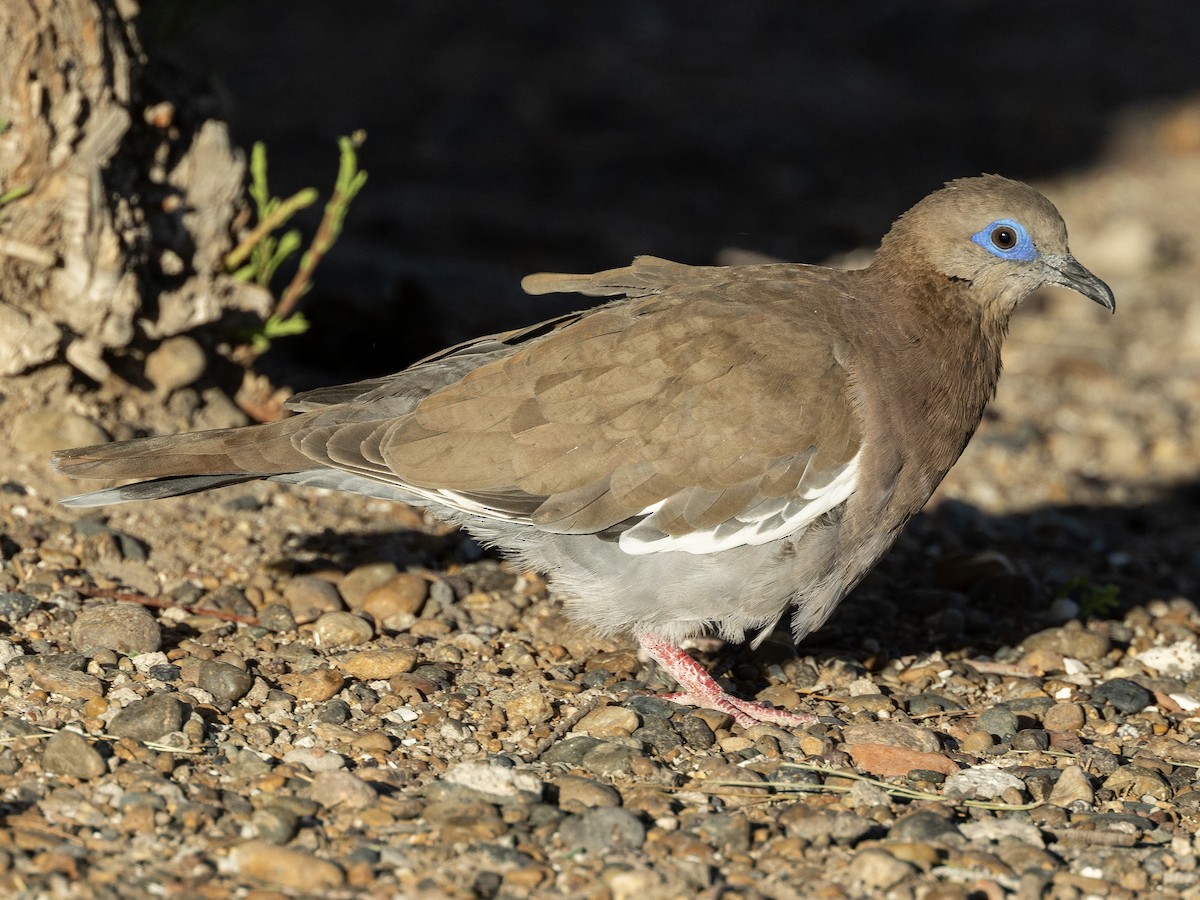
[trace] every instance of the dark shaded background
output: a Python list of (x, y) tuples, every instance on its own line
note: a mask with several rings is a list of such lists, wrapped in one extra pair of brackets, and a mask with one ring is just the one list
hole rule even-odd
[(363, 127), (370, 136), (361, 156), (371, 180), (350, 214), (347, 236), (325, 264), (306, 309), (318, 326), (308, 338), (288, 341), (284, 352), (325, 367), (316, 382), (391, 371), (448, 342), (545, 318), (574, 301), (523, 297), (519, 276), (540, 269), (590, 271), (624, 264), (638, 252), (707, 264), (721, 248), (742, 247), (804, 262), (875, 243), (897, 214), (946, 179), (992, 170), (1018, 178), (1042, 178), (1096, 164), (1122, 116), (1194, 92), (1200, 81), (1200, 5), (1186, 1), (1147, 3), (966, 0), (925, 3), (649, 3), (638, 0), (560, 4), (412, 3), (257, 0), (216, 7), (167, 48), (191, 70), (211, 73), (226, 89), (238, 142), (267, 141), (276, 192), (332, 181), (336, 136)]

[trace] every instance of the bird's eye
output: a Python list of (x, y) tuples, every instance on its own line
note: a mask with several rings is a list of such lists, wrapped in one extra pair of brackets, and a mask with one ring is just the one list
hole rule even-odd
[(1027, 262), (1036, 258), (1038, 254), (1037, 248), (1029, 234), (1022, 224), (1010, 217), (993, 221), (984, 228), (972, 235), (971, 240), (993, 256), (1008, 261), (1018, 261)]
[(1007, 251), (1013, 248), (1017, 243), (1017, 236), (1015, 231), (1011, 226), (1003, 225), (994, 229), (991, 234), (991, 241), (998, 249)]

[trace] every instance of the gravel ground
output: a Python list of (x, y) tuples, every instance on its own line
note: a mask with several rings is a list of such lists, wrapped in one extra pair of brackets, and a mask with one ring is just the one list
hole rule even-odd
[(1047, 292), (1018, 314), (1006, 353), (1007, 372), (984, 426), (931, 505), (826, 628), (795, 651), (781, 634), (754, 653), (702, 642), (695, 650), (742, 694), (821, 715), (807, 730), (734, 726), (724, 715), (675, 707), (652, 696), (670, 685), (626, 640), (599, 640), (571, 626), (541, 578), (509, 568), (468, 539), (396, 504), (256, 485), (78, 516), (51, 502), (75, 487), (45, 472), (44, 454), (66, 434), (80, 444), (131, 421), (155, 430), (237, 421), (238, 413), (217, 394), (77, 391), (60, 371), (6, 382), (0, 410), (12, 425), (0, 448), (11, 462), (0, 496), (0, 894), (6, 896), (743, 898), (1200, 897), (1197, 832), (1200, 821), (1200, 626), (1196, 504), (1200, 466), (1200, 232), (1200, 116), (1186, 108), (1153, 121), (1149, 139), (1091, 170), (1043, 185), (1070, 222), (1074, 252), (1116, 290), (1119, 314), (1111, 318), (1072, 294)]

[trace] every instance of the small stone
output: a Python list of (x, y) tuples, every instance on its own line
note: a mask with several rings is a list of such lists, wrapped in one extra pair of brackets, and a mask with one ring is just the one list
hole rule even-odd
[(300, 700), (312, 702), (323, 702), (332, 698), (341, 690), (345, 683), (344, 677), (338, 672), (325, 666), (307, 672), (282, 675), (278, 680), (282, 688)]
[(351, 676), (362, 681), (387, 680), (399, 674), (411, 672), (417, 662), (417, 652), (410, 648), (388, 648), (384, 649), (362, 651), (349, 654), (338, 660), (338, 665)]
[(614, 737), (629, 737), (639, 726), (638, 716), (632, 711), (620, 706), (604, 706), (593, 710), (580, 719), (574, 730), (580, 733), (599, 738)]
[(873, 820), (853, 813), (833, 812), (818, 810), (802, 802), (786, 808), (777, 819), (789, 837), (803, 839), (810, 843), (832, 842), (837, 844), (851, 846), (857, 843), (878, 827)]
[(193, 339), (185, 335), (178, 335), (165, 340), (146, 356), (144, 372), (148, 380), (162, 393), (169, 393), (192, 384), (200, 378), (207, 366), (207, 359), (203, 348)]
[(1119, 798), (1139, 800), (1149, 797), (1159, 800), (1169, 800), (1172, 794), (1171, 786), (1161, 774), (1145, 766), (1129, 764), (1120, 767), (1105, 779), (1103, 787), (1114, 792)]
[(317, 895), (342, 888), (345, 882), (345, 876), (341, 868), (333, 863), (318, 858), (309, 851), (295, 850), (262, 841), (250, 841), (233, 849), (230, 858), (233, 869), (242, 877), (310, 895)]
[(1072, 765), (1064, 769), (1050, 792), (1049, 801), (1054, 805), (1065, 808), (1070, 808), (1074, 804), (1084, 804), (1090, 807), (1094, 801), (1094, 791), (1089, 777), (1080, 766)]
[(685, 715), (679, 722), (679, 731), (685, 743), (690, 749), (701, 750), (706, 750), (712, 747), (716, 741), (716, 737), (713, 731), (703, 719), (693, 715)]
[(613, 807), (601, 807), (588, 810), (578, 815), (569, 816), (560, 824), (558, 832), (562, 844), (568, 851), (580, 849), (597, 856), (612, 853), (640, 849), (646, 838), (646, 830), (639, 818), (629, 810)]
[(349, 609), (357, 610), (362, 608), (368, 595), (372, 590), (385, 584), (398, 574), (398, 570), (395, 564), (388, 562), (376, 562), (359, 566), (344, 576), (337, 584), (337, 589)]
[(253, 677), (246, 671), (230, 663), (214, 660), (202, 660), (198, 668), (197, 686), (210, 694), (217, 700), (235, 702), (245, 696), (253, 685)]
[(918, 716), (939, 712), (964, 709), (962, 705), (954, 700), (935, 693), (925, 692), (910, 697), (907, 704), (909, 715)]
[(11, 623), (19, 621), (37, 608), (39, 601), (31, 595), (20, 591), (2, 591), (0, 595), (0, 617)]
[(376, 791), (369, 783), (346, 771), (319, 771), (313, 778), (308, 791), (308, 795), (326, 809), (339, 808), (349, 810), (361, 810), (373, 805), (379, 799)]
[(120, 653), (135, 654), (158, 651), (161, 645), (161, 630), (155, 617), (145, 607), (132, 603), (119, 602), (109, 604), (90, 606), (79, 612), (72, 627), (72, 645), (81, 652), (97, 649), (109, 649)]
[(992, 766), (979, 766), (973, 768), (962, 770), (948, 777), (944, 786), (944, 793), (950, 797), (987, 800), (998, 799), (1002, 793), (1010, 788), (1020, 791), (1024, 790), (1024, 783), (1019, 778), (1008, 772)]
[(491, 840), (505, 833), (508, 827), (501, 818), (495, 806), (479, 800), (449, 799), (428, 804), (422, 812), (422, 818), (426, 824), (438, 832), (442, 840), (449, 842)]
[(275, 845), (283, 845), (289, 842), (298, 830), (300, 818), (296, 811), (280, 804), (271, 804), (254, 811), (251, 817), (250, 823), (256, 837)]
[(964, 753), (973, 754), (985, 753), (995, 745), (995, 741), (992, 735), (983, 730), (975, 730), (963, 738), (960, 742), (960, 748)]
[(1053, 732), (1074, 732), (1080, 730), (1086, 722), (1086, 718), (1083, 707), (1078, 703), (1067, 701), (1061, 701), (1056, 703), (1044, 713), (1043, 724), (1046, 730)]
[(591, 779), (580, 776), (562, 775), (554, 783), (558, 790), (558, 806), (566, 812), (577, 813), (589, 808), (604, 807), (615, 807), (621, 805), (621, 796), (614, 788)]
[(1011, 744), (1014, 750), (1023, 751), (1044, 751), (1048, 749), (1050, 744), (1049, 735), (1047, 731), (1043, 729), (1032, 728), (1019, 730), (1011, 739)]
[(370, 641), (374, 636), (374, 629), (370, 622), (353, 613), (341, 611), (326, 612), (318, 618), (313, 628), (314, 645), (320, 647), (357, 646)]
[(337, 588), (329, 582), (314, 576), (298, 576), (287, 582), (283, 590), (283, 596), (293, 616), (296, 623), (303, 624), (314, 622), (324, 613), (342, 610), (344, 606)]
[(107, 767), (102, 757), (83, 736), (74, 731), (64, 730), (55, 734), (46, 741), (42, 757), (42, 765), (46, 771), (85, 780), (96, 778), (107, 772)]
[(281, 604), (270, 604), (261, 611), (258, 616), (259, 625), (274, 633), (285, 633), (294, 632), (297, 627), (297, 622), (292, 612), (288, 607)]
[(897, 776), (906, 775), (913, 770), (924, 769), (947, 775), (959, 771), (959, 766), (944, 754), (922, 752), (880, 743), (847, 745), (846, 749), (859, 767), (872, 774), (884, 776)]
[(948, 838), (955, 838), (960, 836), (959, 830), (953, 822), (943, 816), (927, 810), (917, 810), (898, 819), (889, 832), (889, 837), (898, 840), (926, 843), (943, 843)]
[(549, 765), (560, 764), (572, 767), (581, 766), (584, 758), (588, 752), (601, 744), (600, 740), (582, 735), (578, 735), (556, 742), (542, 754), (542, 761)]
[(104, 687), (100, 679), (84, 672), (73, 670), (55, 662), (38, 664), (30, 670), (30, 675), (35, 684), (41, 689), (74, 699), (87, 699), (103, 697)]
[(469, 761), (456, 764), (447, 771), (443, 779), (445, 784), (469, 790), (475, 798), (503, 805), (514, 803), (529, 803), (540, 799), (543, 789), (542, 781), (533, 772), (485, 762)]
[(1026, 652), (1044, 649), (1056, 651), (1064, 656), (1083, 661), (1098, 660), (1104, 657), (1111, 648), (1111, 640), (1106, 635), (1087, 631), (1070, 625), (1048, 629), (1030, 636), (1021, 643)]
[(397, 615), (416, 615), (420, 613), (429, 591), (429, 581), (421, 576), (406, 572), (399, 572), (382, 584), (370, 590), (363, 600), (361, 609), (370, 615), (379, 623)]
[(611, 742), (603, 741), (583, 755), (581, 765), (584, 770), (599, 775), (610, 776), (626, 775), (631, 772), (634, 759), (640, 755), (631, 748)]
[(870, 894), (886, 891), (900, 883), (903, 879), (916, 872), (916, 867), (897, 858), (882, 848), (869, 848), (858, 852), (848, 865), (848, 873), (852, 881)]
[(521, 718), (531, 725), (536, 725), (548, 721), (554, 714), (553, 706), (541, 692), (535, 690), (517, 696), (505, 703), (505, 713), (509, 719)]
[(1019, 729), (1018, 717), (1011, 709), (1003, 705), (998, 705), (983, 711), (976, 720), (976, 728), (1001, 739), (1011, 738)]
[(170, 733), (180, 731), (183, 725), (185, 712), (184, 704), (175, 696), (167, 693), (159, 693), (131, 703), (119, 712), (108, 725), (107, 731), (119, 737), (126, 737), (142, 741), (151, 741)]
[(938, 753), (941, 748), (937, 735), (928, 729), (901, 722), (882, 722), (880, 723), (858, 723), (847, 725), (843, 730), (843, 739), (848, 744), (884, 744), (925, 753)]
[(318, 747), (300, 747), (289, 751), (283, 755), (283, 762), (300, 766), (312, 772), (331, 772), (340, 770), (345, 768), (345, 760), (340, 754)]
[(109, 442), (111, 438), (107, 432), (93, 421), (81, 415), (56, 407), (46, 407), (21, 413), (12, 418), (9, 434), (10, 440), (15, 448), (31, 458), (43, 458), (56, 450)]
[(1136, 713), (1153, 703), (1153, 695), (1140, 685), (1126, 678), (1114, 678), (1099, 685), (1092, 690), (1092, 700), (1101, 703), (1106, 702), (1110, 704), (1118, 711), (1127, 715)]

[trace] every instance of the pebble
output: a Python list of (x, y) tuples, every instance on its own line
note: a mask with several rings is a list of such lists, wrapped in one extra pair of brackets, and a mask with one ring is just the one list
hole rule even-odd
[(107, 728), (108, 732), (119, 737), (126, 737), (142, 741), (151, 741), (170, 733), (180, 731), (183, 725), (185, 714), (184, 704), (173, 694), (159, 693), (131, 703), (123, 709), (112, 719)]
[(306, 672), (296, 672), (281, 676), (278, 680), (281, 687), (299, 700), (313, 702), (323, 702), (334, 697), (344, 687), (345, 679), (339, 672), (327, 667), (322, 667)]
[(961, 839), (961, 832), (951, 819), (928, 810), (916, 810), (898, 819), (889, 831), (889, 838), (911, 842), (939, 844), (948, 840)]
[(1095, 687), (1091, 693), (1092, 700), (1101, 703), (1108, 702), (1119, 712), (1129, 715), (1139, 712), (1153, 702), (1153, 695), (1140, 685), (1126, 678), (1114, 678)]
[(374, 636), (374, 629), (369, 621), (353, 613), (341, 611), (323, 613), (316, 621), (313, 627), (314, 645), (319, 648), (327, 647), (356, 646), (370, 641)]
[(291, 750), (283, 755), (283, 762), (301, 766), (311, 772), (330, 772), (342, 769), (347, 765), (345, 759), (338, 753), (319, 747), (299, 747)]
[(1075, 732), (1082, 728), (1086, 721), (1086, 716), (1083, 708), (1080, 704), (1069, 701), (1061, 701), (1056, 703), (1045, 712), (1043, 719), (1043, 725), (1049, 732)]
[(1159, 800), (1169, 800), (1173, 792), (1170, 785), (1162, 775), (1152, 769), (1140, 765), (1128, 764), (1120, 767), (1105, 779), (1102, 786), (1123, 799), (1142, 800), (1147, 797)]
[(856, 813), (823, 811), (803, 802), (787, 807), (776, 819), (790, 837), (801, 838), (810, 843), (825, 843), (832, 842), (840, 845), (853, 846), (877, 828), (877, 822)]
[(348, 608), (354, 610), (362, 609), (369, 592), (385, 584), (399, 573), (397, 566), (390, 562), (373, 562), (356, 567), (338, 581), (336, 588)]
[(419, 614), (425, 603), (429, 590), (429, 581), (421, 576), (406, 572), (399, 572), (382, 584), (371, 589), (362, 600), (361, 609), (379, 622), (383, 622), (395, 616)]
[(43, 663), (34, 666), (30, 671), (31, 677), (36, 685), (46, 691), (74, 699), (87, 699), (103, 697), (104, 687), (100, 679), (87, 673), (70, 669), (56, 662)]
[(857, 766), (872, 774), (884, 776), (901, 776), (915, 770), (928, 770), (948, 775), (958, 771), (960, 767), (952, 760), (944, 754), (918, 751), (881, 743), (848, 744), (846, 750), (854, 760)]
[(544, 787), (539, 777), (531, 771), (486, 762), (468, 761), (453, 765), (442, 778), (445, 783), (470, 790), (478, 797), (492, 803), (507, 804), (516, 802), (527, 803), (540, 799)]
[(36, 609), (39, 603), (38, 599), (22, 591), (1, 591), (0, 596), (0, 617), (11, 623), (19, 621)]
[(1007, 739), (1016, 734), (1019, 728), (1018, 717), (1011, 709), (1003, 705), (996, 705), (985, 710), (976, 718), (976, 728), (1001, 739)]
[(598, 739), (582, 735), (576, 735), (556, 742), (547, 749), (542, 755), (542, 761), (549, 765), (558, 764), (575, 767), (581, 766), (585, 757), (590, 750), (604, 743)]
[(417, 652), (410, 648), (388, 648), (362, 651), (345, 655), (336, 662), (350, 676), (363, 681), (386, 680), (400, 674), (411, 672), (417, 663)]
[(556, 779), (554, 784), (558, 791), (558, 806), (563, 810), (570, 813), (577, 813), (589, 808), (622, 806), (621, 796), (613, 787), (582, 776), (564, 775)]
[(583, 755), (581, 765), (584, 770), (598, 775), (611, 776), (628, 775), (632, 770), (634, 761), (641, 754), (630, 747), (611, 742), (603, 741)]
[(878, 723), (856, 723), (845, 726), (843, 730), (843, 739), (848, 744), (884, 744), (925, 753), (936, 753), (940, 751), (941, 745), (937, 735), (929, 729), (901, 722), (882, 722)]
[(236, 702), (246, 695), (253, 685), (253, 677), (243, 669), (230, 663), (216, 660), (202, 660), (198, 666), (197, 686), (210, 694), (219, 701)]
[(916, 868), (909, 863), (899, 859), (883, 848), (868, 848), (858, 852), (846, 867), (852, 882), (871, 894), (886, 891), (894, 887), (910, 875), (916, 872)]
[(144, 370), (146, 377), (160, 392), (167, 394), (192, 384), (199, 379), (207, 367), (207, 358), (204, 350), (197, 341), (187, 335), (178, 335), (166, 339), (146, 356)]
[(234, 848), (230, 854), (232, 869), (241, 877), (309, 895), (319, 895), (324, 892), (342, 889), (345, 883), (345, 874), (338, 865), (315, 856), (309, 851), (291, 849), (263, 841), (250, 841)]
[(478, 800), (448, 799), (430, 803), (422, 810), (421, 817), (427, 825), (438, 832), (441, 839), (447, 841), (468, 841), (491, 840), (503, 834), (508, 829), (494, 805)]
[(19, 413), (11, 419), (9, 435), (12, 445), (28, 457), (44, 460), (51, 453), (56, 450), (109, 442), (111, 438), (107, 431), (85, 416), (57, 407), (44, 407)]
[(526, 693), (520, 694), (507, 701), (504, 705), (505, 713), (510, 720), (518, 718), (524, 720), (530, 725), (537, 725), (547, 721), (554, 715), (554, 708), (541, 691), (534, 690)]
[(250, 823), (256, 837), (271, 844), (279, 846), (286, 844), (294, 837), (299, 827), (299, 815), (292, 809), (280, 804), (269, 804), (259, 809), (255, 810), (251, 817)]
[(646, 829), (636, 814), (623, 808), (613, 807), (598, 807), (568, 817), (559, 824), (558, 834), (563, 847), (569, 851), (581, 849), (597, 856), (605, 854), (639, 849), (646, 840)]
[(267, 606), (260, 611), (258, 615), (259, 625), (271, 632), (279, 634), (294, 632), (297, 627), (297, 622), (291, 610), (286, 606), (275, 603)]
[(368, 783), (350, 772), (338, 770), (327, 771), (323, 770), (316, 772), (308, 789), (308, 796), (326, 809), (362, 810), (372, 805), (379, 799), (376, 790)]
[(694, 750), (706, 750), (712, 747), (716, 742), (716, 737), (711, 726), (701, 718), (690, 714), (682, 717), (678, 725), (680, 734), (687, 747)]
[(86, 607), (77, 614), (71, 633), (72, 645), (81, 652), (97, 649), (107, 649), (126, 654), (134, 654), (158, 651), (161, 645), (161, 631), (158, 622), (152, 613), (144, 607), (133, 603), (118, 602)]
[(46, 740), (42, 755), (42, 767), (49, 772), (85, 780), (97, 778), (107, 772), (107, 767), (103, 759), (93, 746), (79, 733), (69, 730), (61, 730)]
[(1002, 793), (1010, 788), (1023, 791), (1024, 785), (1021, 779), (1009, 772), (990, 766), (979, 766), (973, 768), (962, 770), (948, 777), (944, 785), (944, 793), (950, 797), (986, 800), (997, 800)]
[(631, 710), (621, 706), (604, 706), (593, 710), (580, 719), (573, 730), (596, 738), (619, 737), (628, 737), (639, 727), (638, 716)]
[(1111, 639), (1105, 635), (1069, 626), (1051, 628), (1027, 637), (1021, 644), (1025, 651), (1046, 650), (1056, 651), (1064, 656), (1085, 661), (1100, 660), (1111, 650)]
[(329, 582), (314, 576), (297, 576), (286, 583), (283, 589), (283, 597), (296, 623), (307, 624), (315, 621), (325, 613), (343, 610), (344, 604), (337, 588)]

